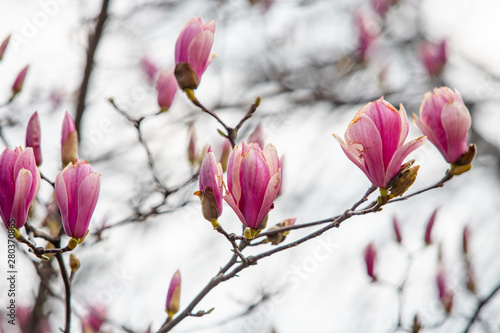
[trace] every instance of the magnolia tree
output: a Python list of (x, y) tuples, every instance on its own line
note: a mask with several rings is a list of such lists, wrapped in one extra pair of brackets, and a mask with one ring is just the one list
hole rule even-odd
[[(293, 71), (305, 71), (301, 64), (268, 64), (267, 80), (279, 88), (244, 100), (215, 102), (202, 91), (224, 95), (224, 90), (217, 91), (215, 78), (205, 74), (217, 61), (222, 68), (226, 59), (214, 60), (213, 47), (218, 35), (218, 21), (195, 16), (182, 26), (168, 26), (179, 32), (172, 47), (174, 64), (164, 70), (148, 56), (141, 57), (140, 64), (156, 103), (154, 111), (138, 115), (129, 104), (107, 92), (106, 106), (135, 132), (141, 153), (129, 147), (123, 132), (113, 143), (116, 147), (98, 157), (78, 149), (80, 139), (86, 135), (84, 123), (95, 55), (106, 27), (111, 24), (109, 1), (104, 0), (88, 39), (87, 60), (78, 94), (76, 112), (60, 113), (61, 133), (49, 130), (51, 141), (61, 139), (57, 154), (46, 154), (43, 148), (44, 114), (34, 111), (26, 122), (24, 145), (6, 135), (4, 128), (19, 131), (20, 126), (7, 115), (26, 90), (24, 86), (30, 67), (26, 66), (17, 74), (3, 108), (0, 136), (4, 147), (0, 157), (0, 213), (5, 229), (2, 252), (7, 250), (5, 270), (8, 291), (2, 295), (0, 332), (166, 332), (181, 329), (184, 322), (209, 320), (229, 299), (218, 297), (205, 308), (207, 296), (219, 289), (231, 288), (230, 281), (252, 274), (253, 279), (264, 273), (261, 262), (279, 262), (283, 253), (310, 250), (304, 245), (323, 238), (358, 217), (369, 221), (376, 213), (391, 221), (392, 242), (403, 257), (402, 273), (395, 279), (378, 266), (384, 255), (380, 242), (372, 239), (360, 253), (372, 288), (386, 288), (398, 296), (385, 304), (393, 321), (372, 331), (394, 331), (421, 332), (433, 330), (468, 332), (472, 329), (494, 331), (498, 321), (482, 314), (500, 290), (498, 278), (491, 287), (477, 286), (482, 273), (476, 271), (470, 241), (473, 231), (468, 224), (461, 230), (462, 288), (450, 282), (452, 273), (432, 231), (441, 210), (428, 196), (453, 182), (468, 177), (478, 150), (499, 158), (498, 148), (487, 142), (476, 130), (472, 133), (478, 144), (470, 143), (471, 113), (476, 101), (465, 98), (442, 76), (448, 61), (447, 41), (427, 42), (420, 31), (406, 41), (391, 36), (392, 11), (410, 11), (403, 1), (375, 0), (364, 10), (349, 13), (358, 35), (351, 47), (342, 47), (335, 61), (312, 61), (304, 68), (315, 83), (311, 85), (292, 75)], [(312, 108), (325, 100), (333, 110), (341, 108), (350, 121), (344, 133), (330, 133), (339, 144), (330, 148), (345, 153), (344, 161), (322, 167), (336, 175), (338, 165), (350, 160), (349, 172), (357, 173), (369, 189), (346, 199), (351, 203), (320, 219), (299, 219), (300, 203), (280, 211), (284, 218), (274, 217), (272, 211), (280, 205), (288, 184), (305, 181), (299, 176), (306, 171), (291, 173), (294, 149), (287, 149), (286, 164), (279, 144), (265, 143), (264, 132), (270, 121), (263, 105), (265, 98), (289, 97), (293, 105), (309, 104)], [(163, 252), (166, 258), (182, 257), (181, 262), (196, 260), (197, 252), (180, 254), (173, 245), (177, 240), (195, 246), (200, 235), (175, 234), (177, 218), (170, 218), (187, 207), (197, 209), (187, 218), (195, 221), (188, 227), (219, 234), (213, 246), (204, 249), (219, 268), (212, 272), (177, 269), (170, 266), (168, 276), (158, 276), (164, 283), (163, 289), (151, 291), (165, 298), (163, 316), (148, 319), (149, 323), (127, 321), (121, 316), (114, 316), (111, 302), (85, 300), (74, 281), (90, 279), (95, 270), (84, 268), (101, 261), (99, 275), (111, 279), (115, 276), (109, 251), (103, 243), (123, 226), (137, 230), (159, 218), (172, 225), (171, 233), (162, 236), (164, 243), (154, 248), (146, 238), (140, 254), (148, 277), (164, 271), (154, 253)], [(175, 112), (175, 108), (192, 110), (175, 125), (188, 133), (187, 159), (179, 154), (169, 161), (162, 160), (161, 152), (170, 150), (167, 144), (154, 149), (147, 123), (157, 122)], [(415, 90), (411, 80), (397, 88), (386, 88), (388, 67), (379, 65), (377, 55), (383, 42), (404, 53), (412, 49), (411, 58), (421, 69), (419, 75), (428, 79), (424, 89), (415, 80)], [(428, 261), (427, 266), (434, 276), (430, 289), (439, 315), (430, 319), (411, 306), (413, 296), (411, 278), (417, 261), (433, 246), (439, 259)], [(425, 202), (424, 213), (430, 215), (418, 246), (410, 245), (403, 231), (407, 226), (397, 215), (387, 214), (386, 207), (404, 211), (408, 202), (419, 199)], [(414, 189), (421, 165), (431, 162), (429, 158), (419, 161), (419, 150), (437, 148), (447, 165), (436, 180)], [(136, 169), (148, 179), (141, 188), (121, 188), (119, 180), (107, 181), (105, 172), (99, 173), (99, 166), (110, 159), (113, 172), (125, 178), (125, 163), (120, 154), (127, 155)], [(214, 329), (251, 315), (277, 295), (266, 291), (240, 314), (221, 314)], [(106, 217), (95, 208), (112, 203), (111, 192), (118, 188), (130, 209), (122, 218)], [(422, 136), (408, 140), (411, 126), (405, 106), (390, 104), (410, 99), (404, 95), (418, 96), (419, 112), (412, 115), (415, 131), (421, 130)], [(138, 314), (145, 318), (149, 310), (136, 305), (136, 299), (153, 308), (138, 289), (127, 296), (127, 304), (117, 311)], [(369, 93), (342, 93), (340, 88), (369, 75), (377, 77), (378, 89), (360, 87)], [(9, 59), (20, 36), (6, 36), (0, 47), (0, 66), (9, 66)], [(250, 1), (249, 8), (264, 17), (280, 7), (272, 1)], [(270, 326), (252, 325), (238, 326), (237, 332), (280, 331)], [(186, 168), (176, 182), (162, 172), (166, 162), (172, 169)], [(207, 136), (205, 148), (200, 149), (196, 129), (219, 134)], [(148, 6), (140, 5), (113, 20), (127, 20)], [(36, 267), (30, 279), (21, 264), (23, 256)], [(136, 237), (120, 235), (124, 250)], [(135, 288), (157, 288), (142, 279)], [(55, 156), (57, 161), (41, 171), (42, 163)], [(316, 156), (302, 156), (310, 164), (321, 163)], [(146, 163), (135, 161), (133, 156), (145, 153)], [(230, 107), (240, 110), (229, 117), (223, 110)], [(330, 183), (331, 192), (349, 192)], [(279, 143), (286, 140), (280, 130), (274, 136)], [(225, 249), (225, 258), (209, 252)], [(29, 280), (32, 287), (22, 286), (17, 280)], [(302, 305), (304, 317), (308, 317), (309, 306)], [(181, 281), (199, 282), (200, 289)], [(288, 110), (282, 117), (293, 117), (293, 110)], [(327, 85), (331, 83), (340, 86), (332, 91)], [(153, 4), (154, 10), (164, 10), (159, 4)], [(305, 192), (315, 191), (311, 186), (305, 186)], [(51, 94), (50, 98), (57, 103), (58, 96)], [(183, 6), (173, 1), (169, 6)], [(201, 217), (211, 223), (203, 225)]]

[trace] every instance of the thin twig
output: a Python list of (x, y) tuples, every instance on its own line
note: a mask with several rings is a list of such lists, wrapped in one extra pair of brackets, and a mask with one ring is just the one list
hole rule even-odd
[(468, 333), (470, 330), (475, 321), (477, 320), (480, 313), (482, 309), (496, 294), (496, 293), (500, 291), (500, 284), (498, 284), (487, 297), (480, 301), (476, 310), (471, 318), (468, 323), (464, 331), (464, 333)]

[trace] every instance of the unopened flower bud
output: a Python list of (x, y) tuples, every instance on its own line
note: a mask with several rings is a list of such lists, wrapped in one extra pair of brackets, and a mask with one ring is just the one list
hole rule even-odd
[(392, 198), (396, 197), (401, 196), (412, 186), (415, 181), (419, 170), (419, 165), (412, 167), (401, 172), (396, 177), (395, 182), (390, 191), (389, 197)]
[(434, 224), (437, 213), (439, 209), (440, 208), (436, 208), (429, 219), (427, 224), (424, 238), (426, 245), (430, 245), (432, 242), (431, 234)]
[(70, 256), (70, 264), (71, 272), (74, 273), (80, 268), (80, 262), (79, 260), (74, 253), (71, 253)]
[(220, 164), (216, 162), (215, 156), (210, 146), (201, 164), (200, 170), (199, 191), (193, 193), (199, 197), (200, 197), (202, 208), (202, 213), (205, 219), (211, 222), (216, 221), (222, 213), (223, 206), (222, 202), (223, 190), (223, 177), (222, 168)]
[[(286, 231), (269, 234), (267, 237), (267, 242), (271, 242), (273, 245), (277, 245), (284, 241), (289, 233), (289, 230)], [(292, 226), (296, 223), (296, 218), (290, 218), (283, 221), (281, 222), (272, 227), (268, 230), (268, 233), (277, 229), (280, 229), (286, 227)]]
[(174, 73), (177, 80), (178, 86), (183, 90), (189, 89), (194, 91), (198, 87), (199, 83), (198, 77), (196, 73), (189, 64), (185, 62), (181, 62), (176, 65)]
[(396, 241), (401, 244), (402, 242), (402, 237), (400, 229), (400, 225), (398, 220), (396, 216), (394, 216), (393, 219), (393, 227), (396, 238)]
[(439, 294), (439, 298), (446, 312), (446, 314), (450, 314), (453, 306), (453, 292), (449, 289), (447, 281), (446, 274), (443, 267), (439, 267), (437, 276), (436, 281), (438, 289)]
[(469, 227), (466, 225), (463, 230), (463, 235), (462, 239), (463, 251), (464, 256), (467, 256), (469, 247), (468, 244), (469, 243), (470, 231)]
[(195, 165), (195, 163), (199, 161), (198, 160), (196, 152), (196, 139), (197, 139), (196, 135), (196, 131), (193, 125), (189, 126), (190, 133), (190, 137), (188, 147), (188, 158), (191, 164), (191, 165)]
[(36, 166), (40, 166), (42, 162), (41, 147), (41, 141), (40, 124), (38, 114), (36, 110), (29, 120), (26, 131), (26, 138), (25, 142), (27, 147), (32, 147), (36, 162)]
[(412, 333), (419, 333), (422, 327), (421, 324), (420, 320), (417, 314), (416, 316), (415, 314), (412, 327)]
[(168, 291), (166, 303), (166, 312), (170, 318), (174, 316), (178, 311), (180, 307), (181, 276), (179, 270), (177, 270), (172, 277)]
[(160, 112), (168, 111), (172, 104), (174, 99), (177, 92), (177, 83), (174, 74), (171, 70), (164, 70), (159, 75), (156, 83), (157, 97), (158, 104), (160, 107)]
[(368, 276), (372, 277), (372, 281), (377, 281), (377, 278), (374, 272), (374, 269), (376, 257), (376, 250), (372, 242), (366, 246), (364, 253), (364, 257)]
[(222, 167), (223, 172), (226, 172), (228, 164), (229, 157), (232, 151), (232, 149), (231, 142), (227, 139), (225, 139), (223, 144), (222, 147), (222, 151), (220, 159), (220, 163)]
[(63, 122), (61, 144), (61, 154), (62, 164), (65, 168), (70, 162), (74, 163), (77, 159), (78, 155), (78, 136), (75, 125), (71, 117), (67, 111), (66, 113)]
[(20, 93), (23, 87), (26, 75), (29, 68), (29, 65), (26, 65), (19, 73), (14, 82), (12, 86), (12, 93), (11, 100), (19, 93)]
[(9, 34), (3, 41), (0, 46), (0, 60), (2, 60), (6, 49), (10, 39), (11, 35)]

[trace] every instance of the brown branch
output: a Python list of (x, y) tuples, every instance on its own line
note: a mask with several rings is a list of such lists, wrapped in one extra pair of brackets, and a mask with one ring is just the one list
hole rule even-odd
[(78, 134), (81, 138), (81, 133), (80, 129), (82, 117), (86, 107), (86, 98), (91, 75), (93, 68), (95, 54), (104, 29), (105, 23), (108, 17), (108, 8), (110, 0), (103, 0), (101, 8), (93, 33), (89, 33), (89, 40), (87, 52), (86, 61), (83, 78), (80, 87), (77, 102), (75, 120), (75, 126)]
[(464, 333), (468, 333), (470, 330), (475, 321), (477, 320), (482, 309), (496, 294), (496, 293), (500, 291), (500, 284), (498, 284), (487, 297), (480, 301), (476, 310), (472, 317), (469, 321), (464, 331)]
[(64, 262), (63, 258), (61, 253), (57, 253), (55, 256), (57, 260), (60, 270), (61, 276), (63, 280), (65, 288), (65, 326), (64, 333), (70, 333), (71, 317), (71, 292), (70, 283), (67, 271)]

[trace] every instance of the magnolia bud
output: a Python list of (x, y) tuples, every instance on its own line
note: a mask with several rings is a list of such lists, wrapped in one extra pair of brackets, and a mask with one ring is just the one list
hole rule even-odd
[(179, 310), (180, 306), (180, 299), (181, 277), (180, 272), (181, 271), (177, 270), (172, 277), (168, 291), (166, 303), (166, 312), (170, 318), (174, 316)]
[[(267, 242), (271, 242), (273, 245), (277, 245), (284, 241), (289, 233), (289, 230), (281, 232), (275, 233), (274, 233), (267, 235)], [(277, 229), (280, 229), (286, 227), (292, 226), (296, 223), (296, 218), (290, 218), (286, 220), (279, 223), (272, 227), (268, 230), (268, 233)]]
[(64, 168), (71, 162), (75, 162), (77, 158), (78, 154), (78, 135), (76, 130), (75, 125), (71, 117), (67, 111), (66, 113), (63, 122), (61, 144), (61, 154), (62, 164)]
[(39, 120), (38, 113), (35, 111), (29, 120), (26, 131), (26, 138), (25, 142), (27, 147), (32, 147), (36, 162), (36, 166), (40, 166), (42, 162), (41, 149), (41, 141), (40, 124)]
[(368, 276), (372, 277), (372, 281), (377, 281), (377, 278), (374, 272), (374, 269), (376, 257), (376, 250), (372, 242), (366, 246), (364, 253), (364, 257)]
[(394, 216), (393, 219), (393, 227), (396, 238), (396, 241), (401, 244), (402, 242), (402, 236), (401, 234), (399, 222), (396, 216)]
[(430, 245), (432, 243), (431, 234), (432, 230), (435, 220), (437, 213), (439, 208), (436, 208), (429, 219), (427, 224), (424, 238), (426, 245)]
[(4, 40), (0, 46), (0, 60), (2, 60), (6, 49), (10, 39), (11, 35), (9, 34)]

